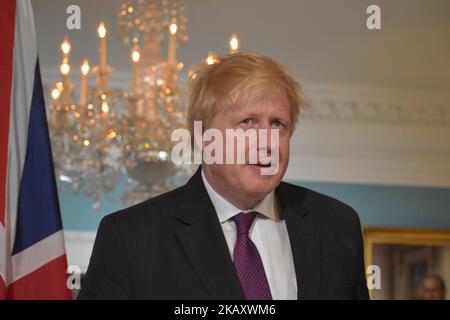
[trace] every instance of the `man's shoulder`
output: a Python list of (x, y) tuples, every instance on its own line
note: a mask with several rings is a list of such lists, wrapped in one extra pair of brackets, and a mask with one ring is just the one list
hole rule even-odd
[(291, 202), (295, 205), (296, 204), (301, 206), (316, 220), (328, 219), (327, 221), (339, 219), (340, 220), (349, 220), (359, 219), (355, 210), (349, 205), (335, 198), (304, 187), (286, 182), (280, 182), (279, 190), (285, 200), (283, 201)]
[(113, 213), (107, 215), (102, 219), (102, 223), (106, 224), (115, 223), (122, 225), (120, 226), (147, 225), (152, 225), (151, 222), (161, 222), (169, 220), (173, 217), (176, 209), (176, 204), (179, 203), (184, 196), (185, 186), (182, 186), (175, 189), (152, 198), (148, 199), (136, 204)]

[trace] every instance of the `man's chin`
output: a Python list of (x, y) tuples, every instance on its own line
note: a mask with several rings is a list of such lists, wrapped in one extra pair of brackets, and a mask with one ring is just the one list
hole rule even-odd
[(277, 187), (281, 180), (279, 174), (273, 175), (265, 175), (261, 174), (261, 167), (250, 165), (246, 165), (245, 171), (246, 171), (244, 176), (240, 177), (245, 179), (248, 193), (254, 195), (258, 195), (263, 196), (271, 192)]

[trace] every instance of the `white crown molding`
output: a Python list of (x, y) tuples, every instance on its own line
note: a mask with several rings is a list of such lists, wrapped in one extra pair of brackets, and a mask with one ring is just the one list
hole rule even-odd
[(322, 182), (351, 183), (363, 183), (391, 185), (442, 187), (450, 187), (450, 94), (446, 92), (385, 88), (363, 86), (308, 84), (303, 86), (308, 105), (301, 114), (298, 127), (292, 139), (290, 164), (285, 178), (289, 180), (302, 180)]
[(304, 86), (306, 105), (301, 114), (302, 118), (334, 121), (384, 123), (397, 125), (418, 126), (446, 127), (450, 126), (450, 94), (446, 92), (441, 92), (385, 88), (361, 86), (335, 85), (314, 85), (310, 84)]

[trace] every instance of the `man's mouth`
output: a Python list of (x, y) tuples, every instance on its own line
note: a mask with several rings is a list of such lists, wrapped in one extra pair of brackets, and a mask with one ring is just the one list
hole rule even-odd
[(271, 167), (271, 163), (265, 164), (258, 163), (256, 164), (250, 164), (248, 165), (255, 166), (262, 168), (267, 168)]

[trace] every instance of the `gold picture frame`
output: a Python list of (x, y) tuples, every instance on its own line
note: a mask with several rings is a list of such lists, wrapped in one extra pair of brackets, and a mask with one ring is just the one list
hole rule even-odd
[[(374, 245), (378, 244), (399, 245), (424, 246), (436, 247), (443, 246), (450, 246), (450, 230), (425, 229), (413, 228), (402, 228), (380, 227), (374, 227), (367, 226), (363, 227), (364, 247), (364, 258), (366, 267), (373, 265)], [(374, 296), (374, 290), (369, 290), (371, 300)]]

